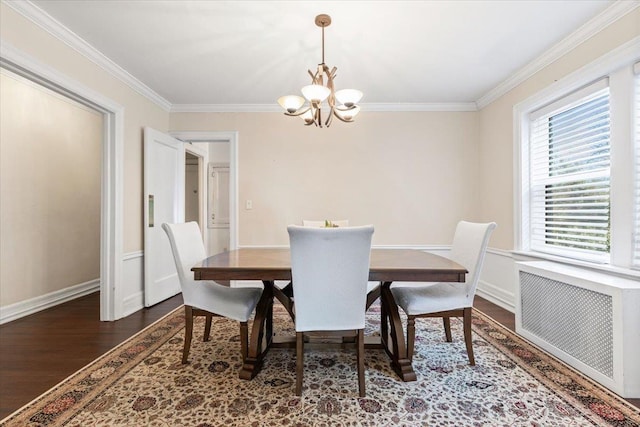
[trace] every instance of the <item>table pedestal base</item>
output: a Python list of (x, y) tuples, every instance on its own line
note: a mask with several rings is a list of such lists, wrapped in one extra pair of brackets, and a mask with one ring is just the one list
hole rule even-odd
[[(251, 332), (248, 353), (239, 374), (240, 379), (250, 380), (254, 378), (259, 372), (262, 367), (264, 358), (270, 348), (296, 348), (295, 336), (274, 336), (273, 329), (273, 308), (274, 296), (282, 303), (293, 319), (294, 313), (289, 295), (274, 286), (273, 281), (264, 281), (264, 289), (263, 294), (256, 308), (256, 313)], [(391, 282), (383, 282), (380, 289), (381, 305), (381, 337), (365, 337), (365, 349), (384, 349), (391, 359), (391, 367), (404, 382), (415, 381), (417, 378), (411, 363), (407, 356), (407, 350), (399, 312), (390, 289)], [(309, 346), (331, 346), (344, 347), (354, 345), (349, 340), (345, 340), (339, 337), (331, 337), (329, 342), (319, 342), (322, 338), (315, 341), (310, 339)]]

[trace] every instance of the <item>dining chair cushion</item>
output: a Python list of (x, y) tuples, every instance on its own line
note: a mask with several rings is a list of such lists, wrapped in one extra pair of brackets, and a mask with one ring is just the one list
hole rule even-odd
[(315, 228), (293, 225), (288, 227), (290, 239), (293, 292), (295, 296), (295, 327), (297, 332), (343, 330), (364, 329), (370, 257), (371, 241), (374, 230), (373, 226), (365, 226), (341, 228)]
[(163, 228), (166, 232), (173, 250), (176, 267), (180, 282), (183, 296), (184, 304), (211, 312), (237, 321), (246, 322), (254, 309), (262, 293), (262, 288), (233, 288), (221, 285), (213, 281), (196, 281), (191, 270), (193, 266), (206, 258), (206, 253), (198, 224), (193, 222), (178, 224), (162, 224)]
[[(415, 315), (456, 309), (467, 306), (467, 297), (463, 287), (457, 284), (442, 282), (444, 283), (432, 283), (427, 285), (420, 283), (424, 286), (400, 286), (391, 289), (397, 305), (401, 307), (406, 314), (411, 315)], [(406, 284), (410, 285), (413, 283), (409, 282)]]

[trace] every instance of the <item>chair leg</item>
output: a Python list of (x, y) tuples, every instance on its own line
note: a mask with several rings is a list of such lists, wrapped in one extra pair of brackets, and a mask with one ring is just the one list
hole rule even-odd
[(212, 315), (206, 315), (206, 319), (204, 332), (203, 341), (205, 342), (209, 341), (211, 328), (212, 322)]
[(451, 326), (450, 321), (450, 317), (443, 317), (443, 321), (445, 333), (445, 337), (447, 342), (452, 342)]
[(364, 360), (364, 330), (359, 328), (357, 338), (357, 361), (359, 389), (359, 397), (365, 397), (365, 383)]
[(465, 307), (463, 313), (463, 326), (464, 330), (465, 342), (469, 360), (469, 364), (474, 367), (475, 361), (473, 352), (472, 341), (472, 332), (471, 328), (472, 312), (472, 307)]
[(415, 316), (408, 316), (407, 321), (407, 357), (409, 361), (412, 361), (412, 357), (414, 352), (415, 342)]
[(242, 362), (244, 363), (248, 355), (248, 335), (249, 337), (248, 328), (248, 322), (240, 322), (240, 334), (241, 352)]
[(188, 357), (192, 338), (193, 328), (193, 310), (191, 306), (185, 305), (185, 336), (184, 343), (182, 360), (182, 364), (188, 364)]
[(296, 352), (297, 356), (296, 365), (296, 395), (301, 396), (302, 389), (304, 361), (304, 357), (303, 353), (304, 349), (304, 337), (302, 332), (296, 332)]

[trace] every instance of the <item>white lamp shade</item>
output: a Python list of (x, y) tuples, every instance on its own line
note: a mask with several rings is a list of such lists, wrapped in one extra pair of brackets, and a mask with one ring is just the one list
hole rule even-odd
[(359, 102), (363, 95), (361, 91), (353, 89), (343, 89), (336, 92), (335, 96), (338, 102), (348, 107), (351, 107)]
[(286, 95), (288, 96), (283, 96), (278, 99), (278, 103), (289, 113), (293, 113), (299, 109), (303, 105), (305, 101), (303, 97), (292, 95)]
[(356, 115), (360, 112), (360, 107), (356, 106), (352, 108), (347, 110), (340, 110), (336, 108), (334, 111), (339, 117), (346, 121), (353, 121)]
[(328, 87), (321, 85), (309, 85), (305, 86), (301, 89), (302, 93), (307, 100), (315, 102), (321, 102), (325, 100), (329, 95), (331, 91)]

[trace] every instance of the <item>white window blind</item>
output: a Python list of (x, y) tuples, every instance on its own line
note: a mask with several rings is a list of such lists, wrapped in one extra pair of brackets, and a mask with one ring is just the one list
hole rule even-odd
[(545, 107), (530, 114), (530, 242), (532, 250), (583, 260), (608, 263), (610, 242), (610, 116), (608, 80), (604, 79), (571, 94)]
[(634, 101), (635, 133), (635, 225), (633, 255), (632, 263), (635, 268), (640, 268), (640, 62), (635, 64), (634, 68), (635, 74), (635, 97)]

